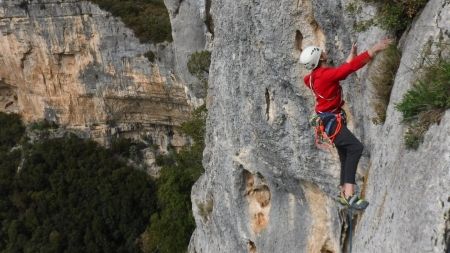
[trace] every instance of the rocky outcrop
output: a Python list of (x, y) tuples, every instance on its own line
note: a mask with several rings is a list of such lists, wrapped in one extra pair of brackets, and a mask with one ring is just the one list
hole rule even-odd
[(363, 215), (357, 227), (354, 252), (448, 252), (450, 240), (445, 241), (450, 203), (450, 110), (445, 113), (439, 125), (433, 125), (427, 132), (424, 139), (424, 143), (415, 151), (406, 150), (402, 142), (406, 127), (400, 123), (402, 119), (401, 115), (395, 108), (395, 104), (399, 103), (404, 94), (411, 88), (421, 69), (436, 58), (450, 59), (450, 2), (445, 0), (431, 0), (409, 30), (402, 38), (401, 50), (403, 56), (396, 77), (390, 100), (385, 124), (379, 127), (370, 135), (372, 144), (371, 153), (371, 163), (366, 190), (366, 195), (371, 201), (371, 207)]
[[(42, 118), (75, 128), (83, 128), (91, 133), (93, 138), (100, 138), (109, 134), (110, 126), (120, 126), (124, 132), (129, 128), (161, 126), (174, 126), (185, 120), (190, 110), (185, 94), (183, 85), (173, 73), (173, 46), (169, 43), (154, 45), (141, 44), (131, 31), (118, 20), (89, 2), (75, 1), (48, 1), (34, 2), (6, 1), (1, 4), (0, 15), (0, 28), (1, 66), (0, 70), (2, 101), (2, 110), (20, 113), (26, 121), (34, 121)], [(160, 59), (152, 64), (144, 55), (149, 50), (156, 52)]]
[[(364, 49), (388, 33), (375, 27), (357, 35), (352, 29), (353, 18), (344, 11), (346, 1), (218, 1), (212, 3), (215, 31), (207, 104), (208, 108), (206, 147), (204, 154), (205, 173), (193, 187), (192, 195), (193, 211), (197, 226), (191, 240), (189, 251), (198, 253), (221, 252), (342, 252), (347, 244), (345, 214), (332, 198), (338, 193), (339, 171), (337, 154), (320, 151), (315, 148), (308, 120), (313, 108), (312, 94), (303, 86), (302, 76), (306, 73), (297, 62), (301, 47), (311, 44), (324, 46), (335, 64), (343, 62), (352, 41), (358, 41), (360, 49)], [(385, 124), (379, 127), (372, 123), (373, 111), (371, 101), (375, 99), (369, 80), (372, 65), (343, 82), (350, 127), (366, 146), (358, 173), (358, 182), (371, 202), (368, 210), (356, 219), (354, 252), (444, 252), (445, 237), (448, 232), (449, 192), (450, 126), (448, 110), (439, 125), (432, 126), (425, 137), (426, 141), (417, 151), (407, 151), (403, 144), (402, 137), (406, 127), (401, 124), (401, 116), (394, 107), (411, 85), (423, 56), (445, 54), (440, 45), (449, 42), (449, 2), (445, 0), (431, 0), (399, 45), (403, 53), (401, 66), (396, 77)], [(375, 7), (366, 5), (362, 15), (374, 13)], [(211, 205), (205, 213), (205, 202)], [(431, 49), (422, 54), (427, 47)]]
[(173, 39), (174, 39), (174, 47), (175, 69), (177, 74), (186, 85), (187, 89), (187, 94), (192, 104), (196, 107), (204, 103), (205, 91), (197, 78), (190, 74), (186, 67), (190, 56), (195, 52), (205, 50), (207, 29), (205, 23), (206, 16), (205, 11), (205, 0), (165, 0), (165, 4), (168, 9), (171, 22)]
[[(178, 148), (186, 144), (186, 138), (180, 135), (176, 127), (188, 118), (191, 108), (202, 102), (202, 97), (197, 97), (189, 90), (194, 77), (186, 78), (188, 74), (186, 64), (188, 55), (205, 47), (204, 24), (189, 22), (184, 26), (190, 28), (190, 37), (184, 37), (183, 21), (172, 20), (176, 28), (174, 32), (175, 43), (141, 44), (132, 31), (124, 26), (121, 20), (102, 10), (96, 5), (86, 1), (73, 0), (61, 1), (52, 0), (38, 1), (27, 1), (9, 0), (0, 2), (0, 111), (19, 113), (27, 123), (44, 119), (57, 123), (65, 129), (107, 145), (112, 135), (140, 139), (151, 146), (158, 145), (163, 152), (170, 145)], [(188, 4), (187, 9), (178, 10), (180, 15), (186, 18), (200, 8)], [(147, 150), (144, 155), (148, 164), (154, 164), (154, 154)], [(151, 63), (145, 54), (151, 51), (157, 56)], [(190, 20), (200, 19), (198, 14)]]

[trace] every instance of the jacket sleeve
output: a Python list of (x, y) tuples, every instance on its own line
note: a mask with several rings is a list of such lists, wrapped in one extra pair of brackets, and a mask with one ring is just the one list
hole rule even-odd
[(328, 68), (324, 71), (322, 76), (331, 81), (338, 81), (343, 80), (348, 77), (347, 76), (361, 68), (367, 63), (368, 63), (371, 58), (367, 51), (366, 51), (353, 58), (349, 63), (345, 63), (335, 68)]
[(304, 83), (308, 88), (309, 86), (309, 81), (311, 77), (311, 74), (309, 74), (305, 76), (304, 79)]

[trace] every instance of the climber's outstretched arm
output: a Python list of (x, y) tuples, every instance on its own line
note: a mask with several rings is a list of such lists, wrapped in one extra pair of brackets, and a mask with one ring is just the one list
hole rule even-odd
[(355, 41), (352, 45), (352, 47), (348, 57), (347, 58), (345, 62), (348, 63), (352, 61), (353, 59), (357, 54), (357, 44)]

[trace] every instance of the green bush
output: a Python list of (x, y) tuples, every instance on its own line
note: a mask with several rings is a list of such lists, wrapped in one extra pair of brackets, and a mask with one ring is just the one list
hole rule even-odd
[(189, 59), (187, 65), (188, 69), (191, 74), (195, 76), (199, 79), (204, 79), (207, 74), (209, 73), (209, 69), (211, 61), (211, 53), (208, 51), (200, 51), (192, 54)]
[(400, 62), (401, 54), (394, 44), (379, 54), (376, 60), (371, 68), (371, 75), (369, 79), (373, 86), (375, 95), (375, 100), (373, 104), (376, 116), (372, 118), (373, 123), (378, 124), (383, 124), (386, 118), (386, 113), (387, 107), (389, 103), (391, 91), (393, 87), (394, 81)]
[(123, 22), (134, 31), (136, 36), (143, 42), (147, 43), (150, 42), (157, 43), (165, 41), (172, 41), (171, 26), (168, 12), (162, 0), (91, 0), (91, 2), (98, 4), (103, 9), (110, 12), (115, 16), (120, 17)]
[(189, 72), (197, 78), (199, 82), (196, 86), (201, 89), (197, 89), (194, 87), (192, 87), (192, 90), (196, 91), (196, 96), (202, 97), (206, 97), (208, 82), (208, 78), (211, 61), (211, 53), (208, 51), (200, 51), (192, 54), (189, 59), (187, 65)]
[(412, 89), (407, 92), (403, 97), (400, 103), (396, 104), (396, 108), (402, 113), (404, 121), (409, 127), (405, 135), (405, 140), (407, 147), (416, 149), (423, 139), (423, 136), (431, 124), (439, 123), (441, 117), (445, 111), (450, 108), (450, 61), (441, 60), (425, 68), (424, 72), (421, 76), (415, 83)]
[(158, 158), (163, 167), (161, 171), (161, 175), (158, 181), (158, 206), (159, 212), (152, 215), (150, 224), (143, 236), (143, 252), (150, 252), (168, 253), (175, 252), (186, 252), (191, 235), (195, 227), (195, 224), (192, 213), (192, 206), (190, 198), (191, 189), (193, 185), (204, 170), (202, 164), (202, 157), (204, 146), (204, 140), (206, 113), (206, 107), (202, 106), (193, 112), (192, 119), (182, 125), (181, 129), (186, 134), (190, 135), (194, 141), (193, 145), (185, 148), (178, 153), (170, 152), (168, 156)]

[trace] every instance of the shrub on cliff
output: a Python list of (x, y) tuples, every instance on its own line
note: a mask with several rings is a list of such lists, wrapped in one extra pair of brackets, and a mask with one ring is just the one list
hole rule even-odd
[(414, 85), (403, 97), (400, 103), (395, 106), (402, 113), (404, 121), (408, 124), (408, 129), (405, 135), (405, 143), (408, 148), (416, 149), (423, 140), (423, 136), (431, 124), (438, 123), (445, 111), (450, 108), (450, 61), (446, 60), (442, 60), (425, 68), (424, 72)]
[(207, 89), (208, 81), (209, 70), (211, 62), (211, 52), (207, 51), (199, 51), (194, 53), (190, 56), (187, 64), (188, 70), (192, 75), (196, 77), (199, 81), (198, 87), (200, 87), (202, 93), (198, 93), (201, 97), (205, 97)]
[(202, 164), (202, 157), (204, 146), (205, 123), (206, 117), (206, 106), (203, 105), (193, 112), (192, 119), (183, 124), (181, 128), (184, 133), (190, 135), (193, 139), (194, 145), (184, 148), (180, 153), (171, 152), (168, 156), (157, 159), (163, 167), (161, 171), (161, 175), (157, 183), (158, 187), (157, 195), (158, 197), (158, 212), (152, 215), (150, 225), (147, 230), (143, 235), (143, 252), (150, 252), (168, 253), (175, 252), (185, 252), (189, 243), (190, 238), (195, 227), (195, 224), (192, 213), (192, 206), (190, 198), (191, 188), (204, 170)]
[(143, 42), (147, 43), (150, 42), (157, 43), (165, 41), (172, 41), (170, 18), (169, 17), (168, 12), (162, 0), (89, 0), (92, 2), (98, 4), (100, 8), (110, 12), (115, 16), (119, 16), (125, 24), (134, 31), (135, 35)]
[(208, 74), (211, 61), (211, 52), (207, 51), (199, 51), (194, 53), (189, 57), (189, 59), (187, 65), (189, 72), (193, 75), (200, 79), (204, 78), (205, 74)]

